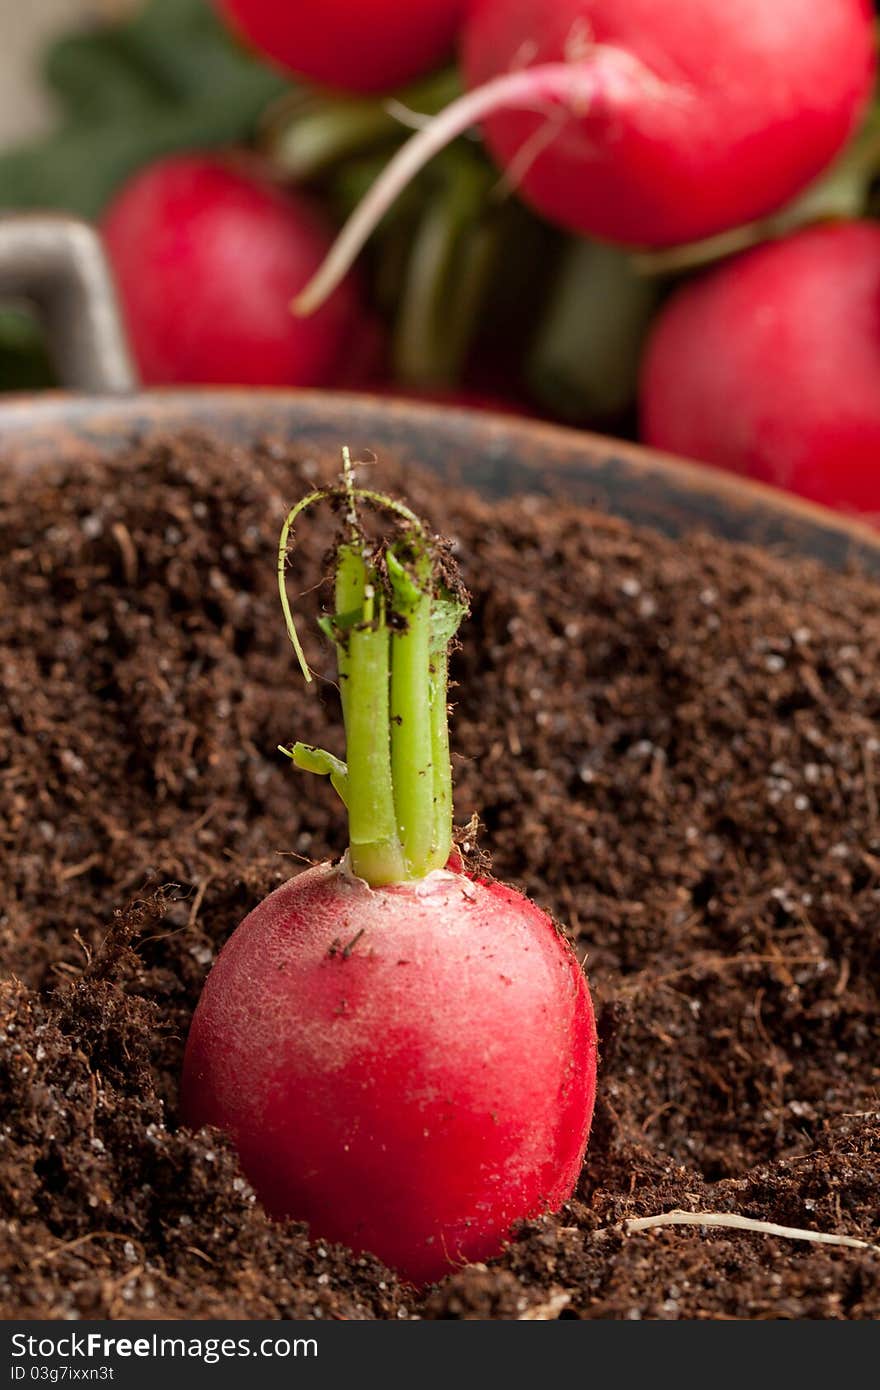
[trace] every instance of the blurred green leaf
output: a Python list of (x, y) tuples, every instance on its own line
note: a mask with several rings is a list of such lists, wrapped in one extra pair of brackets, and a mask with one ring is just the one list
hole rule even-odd
[(265, 107), (290, 86), (285, 80), (235, 44), (204, 0), (153, 0), (129, 22), (63, 38), (47, 52), (46, 79), (61, 104), (63, 121), (55, 134), (0, 155), (0, 208), (53, 207), (92, 217), (98, 215), (121, 182), (146, 162), (177, 150), (222, 146), (250, 138)]
[(47, 353), (42, 330), (34, 315), (25, 309), (5, 308), (0, 310), (0, 391), (29, 391), (55, 385), (55, 377)]
[(639, 363), (644, 337), (659, 297), (659, 286), (653, 281), (636, 273), (630, 255), (616, 248), (585, 240), (571, 239), (560, 260), (555, 282), (526, 360), (526, 378), (535, 399), (562, 420), (575, 425), (610, 425), (622, 417), (635, 398)]
[(427, 387), (453, 385), (458, 379), (478, 325), (499, 241), (499, 210), (488, 197), (496, 176), (483, 160), (465, 146), (449, 149), (435, 161), (433, 172), (438, 183), (437, 191), (424, 200), (399, 289), (392, 347), (392, 361), (396, 380), (406, 385)]

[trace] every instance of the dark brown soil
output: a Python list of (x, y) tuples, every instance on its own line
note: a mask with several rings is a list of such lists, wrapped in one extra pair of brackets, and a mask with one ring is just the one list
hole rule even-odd
[[(382, 475), (454, 539), (475, 606), (453, 671), (459, 683), (453, 731), (459, 821), (479, 812), (497, 875), (517, 882), (570, 926), (588, 963), (599, 1014), (602, 1057), (598, 1114), (578, 1196), (561, 1214), (533, 1223), (494, 1266), (463, 1269), (420, 1296), (377, 1263), (263, 1218), (222, 1135), (177, 1129), (177, 1080), (189, 1017), (214, 954), (244, 913), (305, 860), (340, 852), (344, 827), (332, 790), (297, 776), (274, 748), (292, 737), (339, 744), (334, 687), (304, 688), (280, 623), (272, 553), (283, 511), (315, 478), (277, 447), (230, 454), (193, 439), (137, 447), (122, 474), (85, 464), (75, 481), (41, 476), (2, 495), (0, 822), (3, 850), (0, 1030), (0, 1310), (5, 1316), (84, 1317), (875, 1317), (880, 1315), (880, 1255), (759, 1235), (677, 1228), (624, 1236), (621, 1219), (676, 1208), (735, 1212), (814, 1229), (876, 1239), (880, 1201), (880, 931), (880, 592), (874, 584), (695, 537), (682, 545), (557, 503), (526, 498), (491, 506), (412, 476)], [(314, 586), (334, 523), (327, 517), (304, 525), (293, 585)], [(330, 678), (332, 656), (310, 636), (309, 657)]]

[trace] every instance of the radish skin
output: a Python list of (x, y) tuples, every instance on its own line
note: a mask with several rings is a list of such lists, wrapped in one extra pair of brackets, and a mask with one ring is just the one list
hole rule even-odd
[(349, 361), (348, 343), (357, 341), (365, 318), (353, 278), (345, 278), (317, 315), (307, 322), (296, 322), (287, 311), (287, 302), (321, 263), (331, 244), (331, 232), (320, 210), (306, 196), (276, 187), (253, 162), (199, 154), (163, 158), (140, 171), (120, 189), (103, 216), (102, 231), (123, 305), (132, 345), (145, 386), (184, 383), (318, 386), (337, 383)]
[(425, 73), (450, 53), (468, 0), (417, 0), (411, 5), (402, 0), (214, 0), (220, 11), (242, 36), (284, 68), (328, 86), (358, 93), (387, 90)]

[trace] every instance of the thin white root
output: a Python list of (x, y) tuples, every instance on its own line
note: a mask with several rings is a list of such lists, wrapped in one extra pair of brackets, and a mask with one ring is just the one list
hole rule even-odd
[(690, 1225), (717, 1228), (728, 1228), (771, 1235), (786, 1239), (797, 1240), (833, 1246), (870, 1250), (880, 1253), (880, 1245), (860, 1238), (781, 1225), (731, 1213), (693, 1212), (682, 1210), (674, 1210), (643, 1218), (628, 1219), (622, 1223), (626, 1235), (667, 1226)]
[(610, 105), (620, 108), (638, 93), (641, 100), (680, 99), (682, 94), (666, 86), (631, 54), (609, 45), (595, 44), (586, 61), (579, 63), (547, 63), (504, 74), (459, 97), (421, 128), (398, 150), (345, 224), (322, 265), (292, 303), (294, 313), (305, 316), (319, 308), (345, 276), (374, 229), (405, 188), (425, 165), (452, 141), (499, 110), (531, 110), (556, 102), (573, 115), (585, 114), (600, 92)]
[(524, 143), (496, 182), (492, 192), (498, 199), (505, 198), (516, 192), (534, 163), (558, 136), (564, 127), (567, 117), (565, 112), (560, 109), (545, 112), (546, 118), (544, 124), (536, 128), (531, 137)]

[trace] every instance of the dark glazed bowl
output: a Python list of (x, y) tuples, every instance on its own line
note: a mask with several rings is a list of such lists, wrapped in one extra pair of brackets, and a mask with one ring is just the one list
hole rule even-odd
[(0, 405), (0, 466), (24, 474), (43, 462), (75, 462), (87, 454), (115, 455), (132, 439), (150, 433), (198, 429), (234, 446), (269, 436), (291, 442), (301, 454), (332, 464), (342, 445), (424, 467), (493, 498), (526, 491), (555, 495), (677, 536), (694, 529), (784, 552), (813, 556), (836, 569), (852, 564), (880, 577), (880, 534), (863, 524), (777, 491), (710, 468), (665, 457), (620, 441), (515, 418), (385, 398), (327, 392), (226, 389), (204, 389), (103, 396), (52, 394), (13, 398)]

